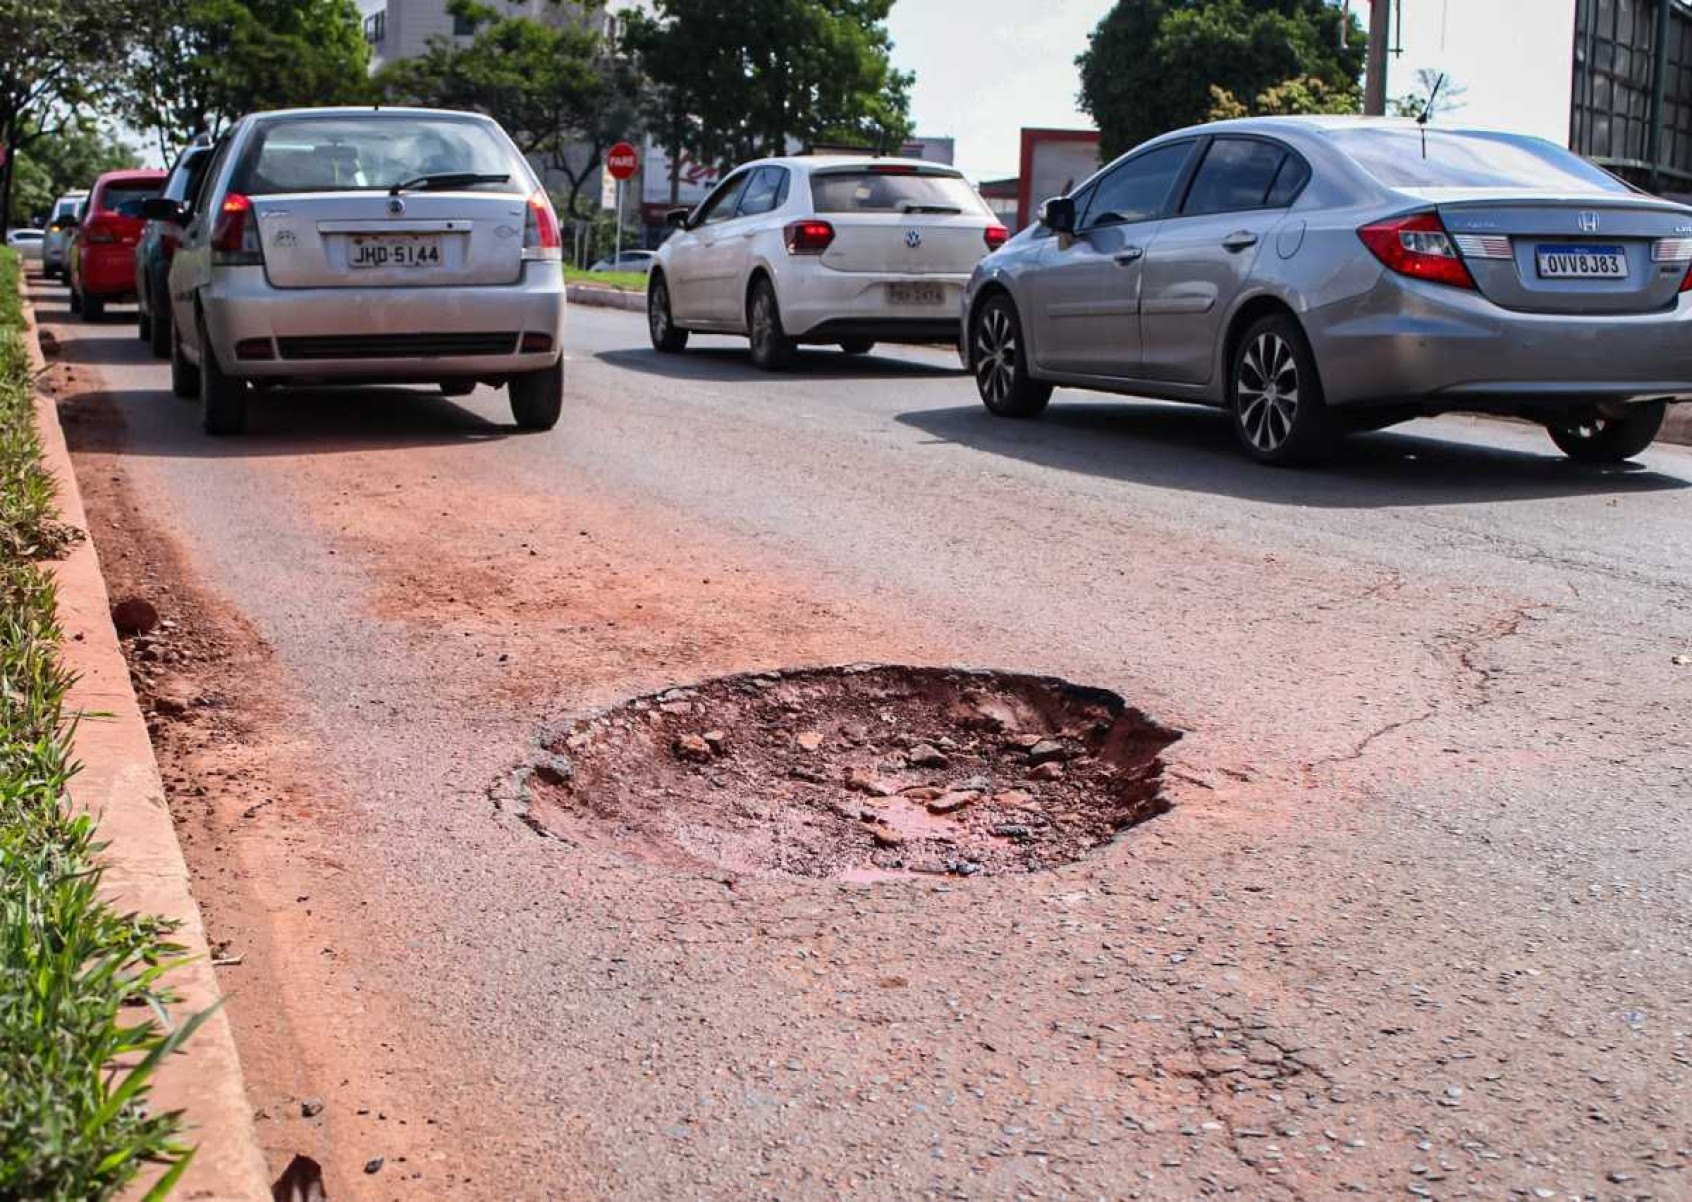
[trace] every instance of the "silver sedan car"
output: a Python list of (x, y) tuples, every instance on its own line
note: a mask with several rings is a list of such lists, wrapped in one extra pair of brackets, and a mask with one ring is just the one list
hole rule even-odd
[(966, 292), (961, 352), (989, 411), (1007, 417), (1037, 417), (1057, 384), (1223, 407), (1245, 452), (1266, 463), (1308, 462), (1338, 434), (1450, 411), (1510, 413), (1542, 423), (1563, 453), (1586, 462), (1619, 462), (1640, 453), (1657, 435), (1668, 404), (1692, 398), (1692, 209), (1642, 193), (1559, 146), (1534, 138), (1381, 119), (1298, 117), (1245, 119), (1175, 131), (1135, 149), (1041, 210), (1041, 219), (980, 263)]
[(483, 115), (439, 110), (346, 108), (272, 112), (245, 117), (216, 145), (193, 205), (161, 198), (146, 203), (144, 216), (184, 226), (168, 275), (173, 387), (179, 396), (200, 398), (204, 428), (212, 434), (238, 434), (245, 426), (251, 385), (298, 383), (434, 383), (449, 397), (468, 393), (480, 382), (506, 386), (516, 424), (526, 429), (549, 429), (560, 416), (563, 381), (562, 345), (565, 302), (560, 230), (553, 208), (531, 169), (498, 124)]

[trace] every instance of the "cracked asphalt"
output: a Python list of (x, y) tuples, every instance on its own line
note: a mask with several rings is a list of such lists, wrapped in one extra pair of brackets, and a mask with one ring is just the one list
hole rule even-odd
[[(54, 380), (107, 569), (118, 589), (152, 594), (176, 625), (136, 665), (143, 691), (186, 690), (188, 716), (159, 719), (157, 741), (211, 931), (244, 961), (221, 970), (268, 1153), (316, 1155), (338, 1198), (1311, 1198), (1369, 1196), (1667, 1199), (1692, 1195), (1692, 825), (1692, 616), (1692, 451), (1658, 447), (1627, 471), (1565, 464), (1541, 431), (1453, 417), (1356, 439), (1330, 468), (1293, 474), (1250, 466), (1214, 413), (1061, 392), (1039, 425), (992, 420), (944, 351), (805, 355), (790, 376), (760, 376), (733, 341), (700, 338), (683, 358), (654, 357), (636, 314), (573, 309), (567, 413), (554, 433), (515, 435), (501, 394), (292, 393), (261, 396), (249, 438), (209, 442), (126, 324), (73, 324), (57, 289), (35, 292), (60, 348)], [(1111, 689), (1187, 736), (1167, 753), (1170, 810), (1073, 866), (1024, 877), (864, 886), (690, 874), (540, 837), (497, 800), (545, 727), (640, 693), (733, 671), (860, 661), (962, 664), (1058, 675)]]

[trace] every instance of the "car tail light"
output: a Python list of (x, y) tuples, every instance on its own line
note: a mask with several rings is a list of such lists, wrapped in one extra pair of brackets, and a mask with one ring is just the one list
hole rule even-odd
[(243, 194), (231, 192), (223, 200), (213, 225), (210, 242), (213, 263), (219, 265), (259, 265), (264, 262), (252, 202)]
[(522, 257), (527, 260), (541, 260), (562, 261), (562, 244), (560, 227), (549, 200), (543, 190), (537, 190), (528, 197), (526, 214)]
[(920, 173), (920, 169), (912, 165), (904, 164), (883, 164), (871, 164), (865, 171), (870, 174), (885, 175), (915, 175)]
[(1685, 264), (1687, 268), (1678, 290), (1682, 293), (1692, 291), (1692, 238), (1677, 237), (1657, 239), (1652, 246), (1652, 260), (1656, 263), (1675, 265)]
[(829, 247), (835, 238), (835, 230), (829, 222), (817, 220), (801, 220), (789, 224), (785, 227), (784, 238), (787, 251), (791, 255), (822, 255)]
[(117, 242), (119, 238), (118, 232), (110, 225), (97, 218), (88, 222), (83, 228), (82, 236), (84, 241), (90, 244), (108, 244)]
[(991, 225), (984, 230), (984, 239), (989, 251), (995, 251), (1004, 245), (1009, 237), (1009, 230), (1004, 225)]
[(1430, 211), (1384, 221), (1360, 228), (1358, 235), (1371, 252), (1388, 268), (1402, 275), (1471, 290), (1475, 288), (1474, 281), (1437, 214)]

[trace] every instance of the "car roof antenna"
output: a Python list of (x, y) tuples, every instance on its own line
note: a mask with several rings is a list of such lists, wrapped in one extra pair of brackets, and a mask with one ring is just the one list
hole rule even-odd
[(1436, 79), (1421, 113), (1417, 116), (1416, 120), (1421, 132), (1421, 143), (1422, 156), (1425, 161), (1427, 157), (1426, 130), (1434, 111), (1434, 107), (1438, 96), (1446, 81), (1447, 75), (1442, 72)]

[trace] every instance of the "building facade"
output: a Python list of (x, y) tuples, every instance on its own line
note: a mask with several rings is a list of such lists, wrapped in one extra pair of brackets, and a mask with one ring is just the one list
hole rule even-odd
[[(372, 47), (372, 72), (391, 62), (425, 54), (432, 39), (468, 41), (473, 34), (470, 23), (450, 12), (446, 0), (360, 0), (365, 38)], [(503, 11), (512, 16), (526, 16), (545, 23), (586, 25), (606, 36), (613, 36), (615, 19), (606, 9), (584, 11), (582, 6), (569, 0), (503, 0)]]
[(1681, 194), (1692, 192), (1692, 4), (1685, 0), (1577, 0), (1573, 52), (1573, 101), (1570, 131), (1570, 147), (1638, 185), (1654, 191)]

